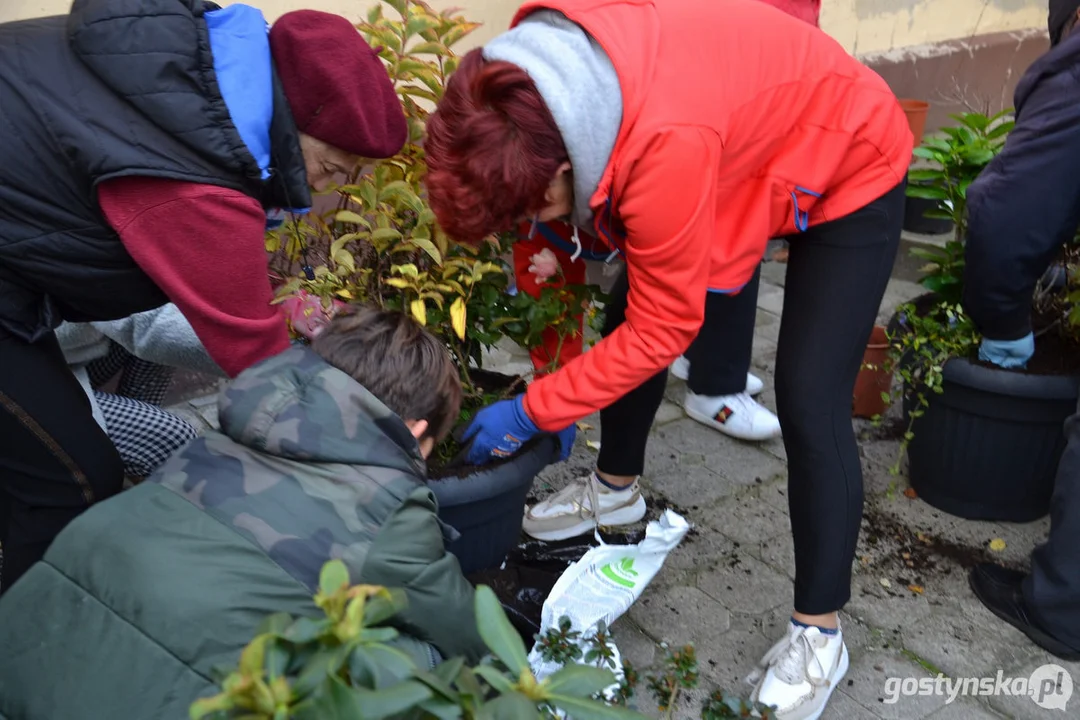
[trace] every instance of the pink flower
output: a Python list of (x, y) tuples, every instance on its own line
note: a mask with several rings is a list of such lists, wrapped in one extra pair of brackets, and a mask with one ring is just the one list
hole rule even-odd
[(345, 307), (345, 303), (333, 299), (330, 310), (324, 309), (321, 298), (304, 290), (299, 290), (296, 294), (289, 297), (280, 304), (290, 326), (294, 332), (310, 340), (315, 338), (329, 323), (332, 318), (341, 308)]
[(560, 269), (558, 258), (551, 249), (546, 248), (535, 254), (530, 257), (531, 264), (528, 268), (528, 271), (533, 274), (538, 282), (543, 282), (558, 273)]

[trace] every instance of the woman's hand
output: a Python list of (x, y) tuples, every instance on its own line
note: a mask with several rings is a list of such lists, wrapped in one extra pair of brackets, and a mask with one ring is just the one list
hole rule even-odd
[[(512, 399), (497, 402), (479, 411), (462, 436), (462, 442), (471, 444), (466, 461), (475, 465), (483, 465), (496, 458), (506, 458), (517, 452), (523, 444), (541, 432), (529, 416), (524, 407), (524, 395), (519, 395)], [(560, 462), (569, 458), (576, 434), (576, 425), (572, 424), (557, 434), (560, 444)]]

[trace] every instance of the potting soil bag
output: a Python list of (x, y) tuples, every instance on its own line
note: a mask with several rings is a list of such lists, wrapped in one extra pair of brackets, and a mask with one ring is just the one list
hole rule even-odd
[[(593, 633), (598, 622), (603, 620), (608, 627), (629, 609), (662, 566), (667, 556), (685, 537), (691, 527), (683, 517), (669, 509), (658, 520), (648, 523), (644, 540), (634, 545), (610, 545), (597, 538), (601, 545), (590, 550), (578, 561), (570, 565), (555, 584), (544, 603), (541, 618), (541, 634), (558, 627), (561, 617), (569, 617), (574, 630), (586, 638)], [(539, 680), (558, 670), (560, 666), (542, 661), (538, 648), (534, 646), (529, 657), (530, 666)], [(617, 662), (616, 674), (621, 676), (621, 662)]]

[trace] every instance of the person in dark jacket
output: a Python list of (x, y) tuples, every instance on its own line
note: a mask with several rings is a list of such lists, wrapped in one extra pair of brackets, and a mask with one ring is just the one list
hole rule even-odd
[[(1080, 67), (1080, 33), (1076, 32), (1080, 0), (1050, 0), (1049, 26), (1052, 48), (1030, 67), (1019, 83), (1015, 94), (1016, 124), (1003, 149), (967, 190), (969, 218), (963, 305), (983, 336), (979, 358), (1005, 368), (1023, 368), (1035, 350), (1030, 315), (1034, 288), (1064, 244), (1074, 237), (1080, 224)], [(1066, 660), (1080, 660), (1080, 410), (1066, 422), (1067, 446), (1059, 465), (1053, 499), (1049, 540), (1032, 554), (1030, 575), (989, 563), (974, 567), (969, 580), (976, 595), (993, 612), (1028, 635), (1037, 645)]]
[(311, 202), (310, 186), (324, 188), (335, 172), (353, 168), (360, 157), (389, 157), (399, 151), (408, 135), (403, 110), (381, 61), (346, 18), (308, 10), (285, 14), (269, 29), (260, 11), (240, 3), (223, 8), (201, 0), (75, 0), (68, 15), (0, 24), (0, 369), (0, 541), (4, 551), (3, 592), (42, 554), (58, 532), (84, 508), (119, 491), (123, 476), (121, 458), (93, 418), (88, 400), (68, 368), (53, 332), (60, 323), (115, 320), (173, 302), (189, 321), (214, 361), (230, 376), (289, 347), (285, 323), (271, 301), (263, 236), (285, 211), (305, 212)]
[(390, 621), (406, 635), (396, 644), (422, 668), (430, 669), (443, 658), (462, 656), (474, 663), (487, 652), (476, 627), (473, 590), (443, 540), (453, 533), (438, 520), (435, 496), (425, 484), (425, 459), (457, 419), (462, 390), (451, 358), (439, 341), (404, 314), (366, 308), (339, 314), (309, 346), (294, 347), (243, 372), (219, 397), (221, 431), (206, 434), (178, 452), (147, 481), (86, 511), (63, 530), (47, 553), (0, 601), (0, 718), (39, 720), (183, 718), (193, 700), (216, 692), (209, 670), (236, 662), (262, 620), (274, 613), (319, 617), (314, 601), (320, 568), (333, 557), (343, 560), (353, 582), (403, 589), (408, 606)]

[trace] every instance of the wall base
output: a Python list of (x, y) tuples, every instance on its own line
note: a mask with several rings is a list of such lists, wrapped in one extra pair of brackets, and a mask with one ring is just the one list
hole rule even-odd
[(1032, 29), (982, 35), (971, 38), (905, 48), (861, 56), (861, 60), (881, 75), (899, 97), (923, 100), (931, 104), (926, 129), (929, 133), (952, 123), (949, 114), (972, 111), (994, 113), (1013, 106), (1013, 95), (1017, 82), (1031, 63), (1049, 48), (1046, 30)]

